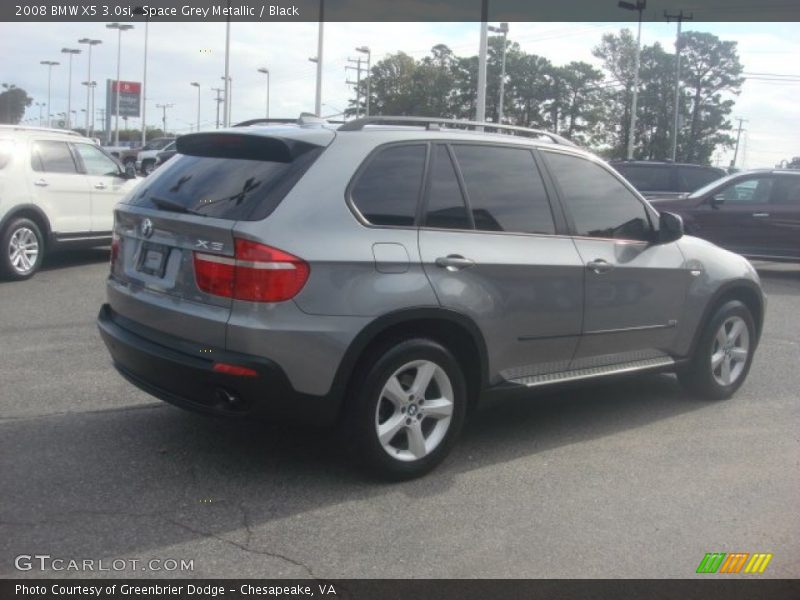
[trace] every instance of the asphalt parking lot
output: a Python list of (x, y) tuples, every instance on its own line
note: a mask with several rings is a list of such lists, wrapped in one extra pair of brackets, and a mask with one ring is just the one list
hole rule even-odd
[(436, 472), (420, 480), (393, 485), (368, 481), (350, 465), (329, 433), (274, 424), (223, 421), (190, 414), (151, 398), (122, 380), (113, 369), (93, 322), (104, 296), (107, 251), (93, 250), (55, 257), (32, 281), (0, 284), (0, 577), (85, 576), (87, 572), (15, 570), (14, 557), (23, 554), (45, 554), (64, 559), (193, 559), (193, 572), (125, 570), (98, 573), (103, 576), (282, 577), (691, 577), (706, 552), (769, 552), (775, 555), (762, 577), (800, 577), (800, 265), (758, 265), (769, 301), (765, 332), (747, 383), (732, 400), (716, 403), (690, 399), (670, 375), (657, 375), (485, 404), (474, 415), (454, 453)]

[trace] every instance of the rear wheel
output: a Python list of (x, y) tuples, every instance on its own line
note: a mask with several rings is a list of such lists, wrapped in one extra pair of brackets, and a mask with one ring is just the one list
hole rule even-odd
[(464, 420), (467, 396), (465, 379), (461, 367), (451, 353), (437, 342), (427, 339), (410, 339), (382, 349), (363, 375), (357, 394), (353, 417), (355, 448), (359, 458), (374, 474), (391, 479), (408, 479), (420, 476), (431, 470), (445, 458), (459, 434)]
[(44, 253), (44, 240), (40, 229), (34, 222), (26, 218), (12, 219), (0, 235), (0, 242), (2, 249), (2, 255), (0, 259), (0, 270), (4, 276), (10, 279), (23, 280), (33, 276), (41, 265)]
[(749, 371), (755, 347), (756, 337), (755, 325), (749, 309), (739, 301), (729, 301), (718, 309), (702, 333), (691, 362), (683, 369), (678, 372), (679, 380), (688, 390), (696, 395), (712, 399), (727, 399), (742, 385)]

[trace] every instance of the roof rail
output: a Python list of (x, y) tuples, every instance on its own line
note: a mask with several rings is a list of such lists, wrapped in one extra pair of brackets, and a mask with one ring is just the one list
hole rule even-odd
[(301, 126), (320, 126), (328, 123), (326, 120), (311, 113), (303, 112), (297, 119), (289, 118), (259, 118), (247, 120), (233, 125), (233, 127), (243, 127), (262, 124), (295, 124)]
[(284, 118), (256, 118), (237, 123), (232, 126), (235, 127), (243, 127), (261, 124), (296, 124), (298, 119)]
[(75, 131), (63, 129), (21, 125), (15, 124), (0, 124), (0, 129), (11, 130), (34, 131), (56, 133), (81, 137), (86, 137)]
[(366, 125), (375, 124), (424, 125), (427, 130), (440, 130), (442, 125), (458, 127), (493, 129), (502, 133), (506, 132), (517, 135), (527, 135), (533, 137), (547, 137), (554, 143), (562, 145), (577, 146), (573, 142), (561, 136), (547, 131), (523, 127), (489, 122), (482, 122), (444, 118), (407, 116), (372, 116), (352, 120), (339, 127), (339, 131), (361, 131)]

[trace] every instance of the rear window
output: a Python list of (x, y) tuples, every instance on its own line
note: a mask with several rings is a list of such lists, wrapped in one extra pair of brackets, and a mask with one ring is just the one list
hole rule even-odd
[(260, 160), (183, 155), (179, 154), (144, 180), (135, 196), (131, 199), (130, 204), (151, 208), (183, 211), (211, 217), (234, 220), (261, 220), (274, 210), (320, 154), (323, 148), (315, 148), (304, 153), (290, 162), (276, 162)]
[(11, 161), (13, 154), (14, 145), (12, 141), (8, 139), (0, 139), (0, 170), (4, 169)]
[(616, 164), (614, 168), (621, 174), (639, 191), (675, 191), (671, 179), (671, 175), (672, 167), (667, 165), (661, 166), (649, 166)]

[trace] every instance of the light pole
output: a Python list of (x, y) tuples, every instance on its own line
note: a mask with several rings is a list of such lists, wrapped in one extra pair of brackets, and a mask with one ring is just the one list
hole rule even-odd
[(366, 89), (365, 114), (366, 117), (369, 117), (370, 111), (370, 81), (371, 59), (371, 49), (367, 46), (362, 46), (354, 49), (358, 52), (363, 53), (367, 55), (367, 66)]
[(224, 104), (223, 123), (223, 127), (227, 127), (230, 126), (231, 122), (232, 94), (232, 78), (224, 76), (220, 78), (224, 80), (224, 87), (226, 98)]
[(121, 36), (123, 31), (133, 29), (133, 25), (115, 22), (106, 25), (107, 29), (118, 29), (118, 43), (117, 66), (116, 84), (115, 109), (115, 130), (114, 145), (119, 146), (119, 118), (120, 96), (120, 79), (121, 57)]
[(628, 160), (632, 160), (634, 152), (634, 144), (637, 116), (638, 95), (640, 66), (641, 42), (641, 33), (643, 12), (646, 7), (646, 0), (637, 0), (633, 3), (620, 0), (617, 5), (623, 9), (638, 12), (638, 23), (637, 42), (635, 58), (633, 92), (631, 110), (631, 114), (626, 156)]
[(680, 86), (680, 55), (681, 51), (680, 42), (682, 22), (685, 20), (691, 20), (693, 15), (685, 16), (682, 10), (676, 15), (670, 15), (665, 11), (664, 15), (669, 23), (674, 18), (677, 22), (676, 50), (675, 59), (676, 64), (675, 83), (674, 106), (674, 115), (672, 139), (672, 150), (671, 157), (673, 162), (676, 160), (679, 116)]
[(507, 36), (509, 29), (509, 24), (506, 22), (502, 22), (499, 27), (488, 26), (488, 30), (497, 33), (503, 33), (503, 40), (501, 64), (501, 74), (499, 90), (498, 123), (502, 123), (504, 116), (504, 93), (506, 66), (506, 56)]
[(266, 75), (267, 80), (266, 97), (266, 118), (269, 119), (269, 115), (270, 83), (270, 71), (266, 68), (258, 68), (258, 72)]
[(481, 23), (479, 49), (478, 74), (476, 108), (476, 121), (481, 122), (485, 121), (486, 80), (487, 62), (488, 12), (488, 0), (482, 0), (481, 7)]
[(167, 132), (166, 110), (174, 106), (174, 104), (155, 104), (156, 108), (161, 108), (163, 112), (162, 113), (162, 119), (163, 135), (166, 136)]
[(219, 129), (220, 123), (220, 106), (223, 101), (221, 94), (225, 90), (222, 88), (212, 88), (210, 89), (216, 93), (216, 129)]
[(36, 102), (35, 104), (39, 109), (39, 127), (43, 126), (43, 115), (42, 110), (45, 105), (45, 103), (41, 102)]
[[(86, 81), (91, 81), (91, 70), (92, 48), (94, 46), (102, 43), (102, 40), (86, 38), (78, 39), (78, 43), (87, 45), (88, 63), (88, 72)], [(85, 113), (86, 111), (85, 128), (87, 135), (90, 129), (90, 86), (87, 85), (86, 102), (86, 106)]]
[(50, 125), (51, 109), (51, 83), (52, 67), (61, 64), (56, 61), (40, 61), (40, 64), (48, 66), (48, 79), (47, 106), (48, 122), (48, 126)]
[(323, 55), (324, 12), (324, 0), (320, 0), (319, 8), (318, 42), (316, 59), (312, 62), (316, 62), (316, 81), (315, 104), (315, 115), (321, 116), (321, 109), (322, 101), (321, 99)]
[[(230, 43), (230, 17), (228, 17), (226, 24), (225, 54), (224, 65), (224, 75), (222, 78), (224, 81), (224, 103), (223, 126), (227, 128), (229, 126), (231, 93), (231, 82), (229, 65)], [(230, 0), (228, 0), (228, 6), (230, 6)]]
[(81, 49), (62, 48), (61, 52), (69, 55), (68, 68), (68, 98), (66, 122), (66, 129), (71, 129), (71, 91), (72, 59), (74, 55), (81, 53)]
[[(89, 105), (90, 107), (89, 111), (86, 112), (89, 114), (94, 115), (95, 110), (94, 93), (96, 85), (96, 81), (85, 81), (80, 83), (87, 87), (87, 95), (91, 94), (90, 95), (91, 100)], [(93, 133), (94, 125), (94, 120), (92, 117), (88, 122), (87, 131), (86, 133), (89, 137), (92, 131)]]
[(197, 131), (200, 132), (200, 122), (201, 112), (200, 114), (201, 100), (200, 96), (201, 94), (201, 85), (197, 82), (191, 82), (190, 85), (197, 88), (198, 93), (197, 102)]

